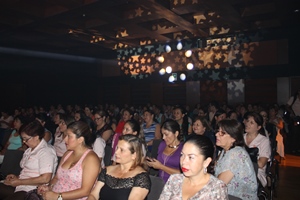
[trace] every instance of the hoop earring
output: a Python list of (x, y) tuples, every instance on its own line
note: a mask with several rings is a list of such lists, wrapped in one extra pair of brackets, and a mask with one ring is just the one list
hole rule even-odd
[(205, 167), (204, 170), (204, 174), (207, 174), (207, 167)]

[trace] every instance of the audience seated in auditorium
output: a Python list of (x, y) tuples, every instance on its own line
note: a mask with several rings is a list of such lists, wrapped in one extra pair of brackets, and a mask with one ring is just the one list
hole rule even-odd
[(143, 161), (142, 144), (137, 136), (131, 135), (122, 135), (118, 141), (117, 147), (115, 152), (117, 165), (112, 165), (102, 170), (98, 178), (98, 181), (88, 198), (88, 200), (109, 200), (114, 199), (123, 200), (134, 199), (141, 200), (145, 199), (150, 189), (151, 184), (149, 175), (143, 166)]
[(63, 156), (60, 162), (55, 175), (51, 181), (46, 185), (39, 185), (37, 192), (45, 199), (57, 199), (60, 197), (63, 199), (87, 199), (87, 197), (90, 193), (94, 185), (100, 170), (100, 162), (98, 157), (96, 153), (92, 150), (92, 146), (95, 140), (95, 135), (93, 135), (88, 124), (82, 121), (78, 121), (72, 123), (68, 125), (67, 130), (67, 134), (64, 140), (66, 144), (67, 148), (67, 152)]
[(217, 158), (215, 166), (215, 176), (221, 180), (227, 185), (228, 189), (228, 194), (235, 197), (245, 200), (247, 199), (252, 200), (258, 199), (257, 195), (257, 191), (258, 187), (256, 173), (254, 169), (253, 164), (248, 153), (244, 147), (245, 145), (243, 137), (244, 130), (242, 124), (236, 120), (228, 119), (224, 119), (219, 121), (217, 125), (216, 140), (216, 145), (222, 148)]
[(154, 158), (147, 157), (147, 165), (154, 168), (159, 170), (159, 177), (160, 177), (166, 182), (171, 174), (175, 174), (180, 173), (180, 164), (179, 166), (180, 156), (183, 144), (181, 141), (180, 128), (179, 124), (174, 120), (170, 119), (168, 119), (162, 124), (161, 128), (161, 132), (163, 136), (163, 140), (159, 145), (158, 150), (158, 154), (157, 158), (158, 159)]
[(12, 174), (7, 175), (4, 183), (0, 183), (0, 199), (6, 199), (23, 200), (27, 192), (28, 192), (34, 189), (40, 184), (47, 184), (51, 179), (55, 171), (57, 164), (57, 157), (54, 148), (50, 145), (43, 139), (45, 131), (43, 126), (38, 121), (34, 121), (23, 127), (21, 131), (21, 136), (23, 141), (29, 148), (24, 152), (23, 157), (20, 163), (22, 169), (19, 176)]
[(209, 166), (212, 162), (214, 155), (214, 146), (210, 140), (206, 137), (202, 135), (192, 135), (184, 144), (181, 155), (180, 164), (183, 174), (175, 174), (171, 175), (164, 187), (164, 188), (160, 196), (159, 200), (163, 200), (200, 199), (207, 200), (205, 199), (223, 200), (228, 200), (227, 188), (225, 183), (213, 176), (210, 172), (211, 167)]
[(253, 112), (251, 112), (247, 114), (247, 116), (245, 125), (245, 129), (244, 140), (246, 145), (250, 148), (254, 147), (258, 147), (259, 151), (257, 160), (258, 166), (258, 178), (263, 187), (265, 187), (267, 183), (266, 176), (267, 176), (266, 171), (267, 162), (269, 161), (271, 154), (271, 148), (269, 139), (265, 136), (265, 132), (263, 126), (263, 118), (259, 113)]

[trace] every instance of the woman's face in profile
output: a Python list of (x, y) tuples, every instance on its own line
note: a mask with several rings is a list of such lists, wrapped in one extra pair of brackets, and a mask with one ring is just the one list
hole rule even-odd
[(124, 127), (122, 131), (122, 134), (125, 135), (129, 134), (134, 135), (138, 134), (136, 132), (136, 130), (134, 133), (131, 126), (129, 125), (131, 124), (125, 123)]
[(177, 135), (180, 133), (175, 133), (175, 134), (170, 131), (163, 128), (162, 127), (161, 133), (162, 131), (163, 138), (166, 144), (167, 145), (171, 145), (175, 143), (177, 139)]
[(136, 153), (134, 153), (132, 154), (130, 150), (130, 144), (127, 142), (123, 140), (119, 140), (116, 148), (115, 157), (117, 163), (123, 164), (127, 163), (132, 162), (134, 161), (136, 157)]
[(206, 166), (210, 163), (206, 163), (209, 161), (205, 161), (203, 155), (201, 155), (199, 149), (192, 143), (186, 142), (183, 147), (181, 154), (180, 161), (181, 169), (183, 173), (186, 177), (190, 177), (198, 175), (205, 172), (203, 172), (203, 171)]

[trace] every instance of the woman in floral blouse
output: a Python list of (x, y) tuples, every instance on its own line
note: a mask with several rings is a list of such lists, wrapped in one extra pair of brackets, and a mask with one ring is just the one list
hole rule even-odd
[(181, 154), (180, 163), (183, 174), (175, 174), (171, 175), (164, 187), (164, 188), (160, 196), (159, 200), (204, 200), (208, 199), (221, 200), (228, 200), (227, 189), (226, 184), (219, 180), (209, 173), (207, 173), (214, 154), (214, 147), (210, 139), (204, 136), (200, 135), (194, 135), (187, 140), (184, 145)]
[(228, 190), (228, 194), (239, 198), (245, 200), (254, 200), (258, 199), (257, 194), (257, 187), (258, 189), (256, 174), (252, 162), (248, 153), (244, 148), (245, 144), (243, 138), (243, 127), (241, 123), (236, 120), (232, 119), (225, 119), (220, 121), (217, 125), (216, 140), (216, 145), (222, 148), (222, 150), (219, 154), (215, 168), (215, 176), (227, 184)]

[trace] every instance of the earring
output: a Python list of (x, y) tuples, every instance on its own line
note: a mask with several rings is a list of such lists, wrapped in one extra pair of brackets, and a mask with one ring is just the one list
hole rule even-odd
[(207, 174), (207, 167), (205, 167), (204, 170), (204, 174)]

